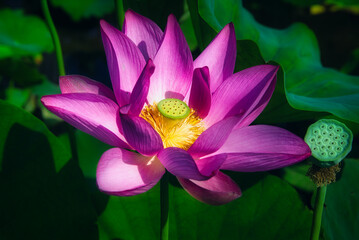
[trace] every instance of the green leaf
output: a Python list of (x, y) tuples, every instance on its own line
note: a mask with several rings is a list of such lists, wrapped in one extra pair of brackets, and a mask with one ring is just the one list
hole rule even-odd
[(1, 166), (0, 177), (0, 190), (2, 194), (0, 201), (0, 210), (1, 214), (0, 223), (0, 239), (97, 239), (98, 231), (96, 225), (96, 213), (86, 189), (84, 178), (77, 164), (70, 158), (70, 154), (59, 141), (46, 127), (42, 122), (30, 114), (19, 108), (0, 100), (0, 125), (1, 129), (0, 136), (0, 162)]
[(46, 79), (46, 80), (42, 82), (42, 83), (32, 87), (32, 92), (40, 98), (42, 97), (42, 96), (54, 94), (61, 94), (61, 92), (58, 84), (56, 84)]
[(235, 0), (199, 0), (199, 13), (207, 22), (212, 27), (217, 31), (221, 30), (226, 24), (232, 21), (235, 26), (237, 39), (250, 39), (257, 43), (265, 61), (273, 60), (279, 63), (283, 68), (285, 79), (284, 84), (286, 96), (289, 103), (292, 107), (302, 110), (324, 112), (329, 112), (341, 118), (353, 121), (359, 123), (359, 77), (350, 76), (329, 68), (324, 68), (321, 63), (318, 45), (315, 36), (311, 30), (303, 24), (297, 23), (284, 30), (273, 29), (259, 24), (247, 10), (242, 7), (241, 1)]
[(28, 59), (10, 59), (9, 58), (0, 60), (0, 75), (5, 77), (16, 84), (17, 87), (24, 88), (36, 85), (41, 83), (47, 78), (39, 72), (36, 66), (33, 62), (29, 62)]
[[(296, 191), (288, 184), (274, 176), (266, 175), (263, 179), (244, 191), (241, 198), (226, 205), (216, 207), (203, 204), (194, 199), (179, 188), (173, 188), (172, 205), (172, 215), (170, 227), (175, 224), (176, 229), (170, 229), (171, 239), (308, 239), (310, 231), (311, 215), (310, 211), (302, 204)], [(250, 174), (244, 174), (245, 177)]]
[[(311, 220), (311, 213), (303, 204), (294, 188), (280, 178), (264, 173), (232, 173), (231, 177), (237, 181), (242, 188), (243, 196), (239, 199), (229, 204), (221, 206), (210, 206), (197, 201), (181, 188), (173, 175), (170, 179), (170, 239), (305, 239), (309, 237)], [(107, 199), (106, 194), (100, 193), (95, 187), (95, 179), (96, 167), (100, 157), (110, 146), (103, 143), (84, 133), (76, 131), (80, 166), (87, 178), (92, 190), (93, 200), (98, 209), (102, 209), (99, 214), (98, 223), (99, 232), (101, 240), (120, 239), (159, 239), (160, 216), (159, 201), (159, 184), (147, 192), (136, 196), (128, 197), (116, 197), (112, 196)]]
[(312, 164), (310, 164), (307, 160), (306, 162), (283, 168), (277, 171), (281, 172), (281, 178), (285, 180), (293, 186), (303, 191), (308, 192), (314, 192), (315, 188), (316, 188), (314, 184), (306, 174), (307, 173), (309, 168)]
[(50, 52), (53, 50), (53, 46), (51, 36), (47, 28), (45, 23), (39, 18), (35, 16), (24, 15), (22, 11), (18, 10), (2, 9), (0, 12), (0, 59), (12, 56), (20, 56), (35, 55), (44, 52)]
[[(243, 195), (240, 199), (226, 205), (218, 206), (211, 206), (200, 202), (192, 197), (180, 187), (170, 185), (170, 239), (261, 239), (309, 239), (311, 219), (311, 212), (304, 206), (295, 190), (288, 184), (274, 176), (268, 175), (243, 191)], [(99, 218), (98, 222), (101, 240), (118, 239), (158, 239), (159, 235), (159, 184), (146, 193), (131, 197), (111, 197), (104, 211)], [(244, 180), (249, 174), (245, 174)]]
[[(289, 105), (286, 99), (284, 85), (284, 75), (282, 67), (280, 67), (277, 76), (277, 81), (276, 85), (275, 90), (268, 104), (264, 110), (255, 121), (255, 124), (266, 124), (284, 122), (298, 121), (303, 120), (312, 119), (316, 116), (320, 116), (323, 114), (313, 114), (313, 112), (305, 111), (300, 111), (293, 108)], [(257, 65), (266, 64), (263, 58), (257, 45), (254, 41), (250, 40), (237, 40), (237, 54), (236, 59), (235, 72)], [(280, 64), (274, 62), (270, 62), (267, 64), (278, 65)]]
[(97, 139), (90, 135), (76, 129), (75, 137), (76, 135), (76, 141), (78, 153), (79, 164), (82, 170), (85, 177), (95, 179), (96, 177), (96, 170), (97, 164), (101, 156), (104, 152), (113, 147), (106, 144)]
[(300, 0), (281, 0), (284, 2), (291, 3), (293, 5), (300, 7), (309, 7), (316, 4), (320, 4), (324, 2), (324, 0), (308, 0), (304, 1)]
[(339, 6), (359, 6), (359, 4), (357, 0), (326, 0), (325, 2), (328, 4), (333, 4)]
[(185, 36), (187, 42), (191, 51), (194, 51), (198, 46), (198, 45), (194, 29), (191, 18), (188, 8), (187, 4), (185, 4), (185, 11), (181, 18), (180, 18), (179, 22), (181, 29), (183, 32)]
[(47, 128), (42, 122), (32, 115), (21, 109), (15, 106), (4, 101), (0, 100), (0, 126), (1, 130), (0, 135), (0, 171), (2, 166), (1, 164), (4, 151), (5, 151), (4, 146), (8, 136), (8, 133), (14, 124), (20, 124), (24, 127), (41, 133), (48, 139), (52, 152), (56, 170), (58, 173), (64, 165), (68, 162), (71, 156), (69, 152), (60, 144), (58, 140)]
[(11, 103), (19, 107), (20, 107), (24, 106), (27, 100), (29, 99), (30, 95), (30, 90), (28, 89), (19, 89), (12, 86), (9, 86), (9, 87), (5, 89), (6, 98), (5, 98), (7, 102)]
[(216, 35), (216, 33), (202, 18), (199, 14), (198, 11), (198, 1), (196, 0), (187, 0), (187, 2), (194, 30), (198, 44), (200, 51), (204, 50), (207, 45), (213, 40)]
[(323, 222), (322, 226), (325, 239), (329, 240), (344, 239), (359, 239), (359, 231), (357, 224), (359, 221), (359, 188), (358, 183), (359, 163), (359, 159), (345, 159), (341, 178), (335, 183), (328, 185), (325, 206), (323, 214)]
[(172, 1), (164, 0), (124, 0), (124, 9), (131, 9), (136, 12), (142, 15), (147, 17), (156, 23), (163, 31), (166, 26), (167, 19), (170, 14), (174, 14), (178, 20), (183, 15), (184, 9), (184, 0), (170, 0)]
[(54, 6), (59, 7), (60, 7), (69, 14), (74, 21), (78, 21), (83, 18), (95, 17), (100, 18), (107, 14), (111, 13), (114, 9), (114, 1), (112, 0), (75, 0), (77, 1), (69, 0), (51, 0), (51, 2)]
[(254, 66), (264, 64), (266, 63), (263, 58), (257, 45), (254, 41), (250, 40), (237, 40), (236, 44), (237, 50), (235, 69), (235, 72)]
[(359, 65), (359, 48), (356, 48), (351, 54), (350, 58), (341, 68), (341, 72), (349, 74), (350, 73), (356, 69)]
[(142, 240), (159, 239), (160, 214), (159, 193), (159, 185), (158, 185), (146, 193), (130, 197), (117, 197), (111, 196), (104, 211), (100, 216), (98, 220), (98, 224), (100, 236), (100, 240), (124, 239), (128, 240), (137, 239)]
[[(311, 213), (301, 201), (298, 194), (289, 184), (277, 177), (263, 173), (232, 173), (231, 177), (237, 181), (242, 188), (243, 196), (239, 199), (229, 204), (221, 206), (210, 206), (197, 201), (181, 188), (173, 175), (170, 179), (170, 239), (305, 239), (309, 237), (311, 220)], [(94, 201), (97, 207), (104, 210), (100, 213), (98, 221), (100, 240), (121, 239), (159, 239), (160, 216), (159, 201), (159, 184), (149, 191), (140, 195), (129, 197), (116, 197), (112, 196), (105, 200), (106, 195), (98, 192), (95, 188), (95, 174), (97, 163), (102, 153), (111, 147), (78, 130), (76, 134), (78, 146), (79, 158), (81, 169), (88, 178), (93, 191)]]

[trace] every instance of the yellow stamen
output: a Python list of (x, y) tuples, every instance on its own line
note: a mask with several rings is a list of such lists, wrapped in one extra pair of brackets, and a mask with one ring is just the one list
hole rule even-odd
[(144, 119), (151, 124), (154, 129), (158, 132), (163, 142), (164, 148), (171, 147), (177, 147), (186, 150), (192, 145), (199, 136), (205, 129), (204, 125), (201, 118), (197, 115), (195, 110), (192, 109), (187, 117), (182, 119), (171, 119), (164, 116), (160, 113), (157, 107), (156, 102), (152, 105), (146, 105), (139, 116)]

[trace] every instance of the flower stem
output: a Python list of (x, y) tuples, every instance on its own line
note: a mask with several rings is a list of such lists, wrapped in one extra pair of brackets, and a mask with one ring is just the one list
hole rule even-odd
[(123, 5), (123, 0), (115, 0), (115, 6), (117, 19), (118, 25), (120, 29), (121, 30), (122, 30), (124, 19), (124, 14), (125, 16)]
[(163, 176), (160, 181), (160, 197), (161, 217), (161, 235), (160, 239), (163, 240), (168, 240), (169, 230), (169, 193), (168, 182), (169, 174), (166, 172)]
[(315, 202), (313, 218), (312, 224), (311, 235), (311, 240), (318, 240), (319, 238), (321, 227), (322, 214), (324, 205), (327, 187), (326, 184), (325, 186), (319, 187), (317, 188), (317, 192)]
[[(50, 13), (47, 0), (42, 0), (42, 8), (49, 30), (51, 35), (55, 50), (57, 60), (59, 75), (62, 76), (66, 75), (65, 70), (64, 63), (60, 41), (54, 24)], [(73, 128), (74, 127), (68, 126), (68, 131), (71, 149), (72, 159), (77, 162), (78, 160), (77, 154), (76, 139)]]
[(48, 6), (47, 0), (42, 0), (42, 9), (48, 26), (51, 34), (55, 50), (56, 54), (58, 67), (59, 75), (61, 76), (65, 75), (65, 71), (64, 64), (60, 42), (56, 29), (52, 20)]

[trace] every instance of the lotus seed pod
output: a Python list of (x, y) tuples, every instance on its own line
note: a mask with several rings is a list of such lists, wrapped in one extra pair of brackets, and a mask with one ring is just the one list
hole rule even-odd
[(171, 119), (183, 119), (187, 117), (190, 113), (190, 109), (187, 105), (187, 104), (182, 101), (178, 99), (169, 98), (167, 99), (161, 100), (157, 105), (157, 107), (160, 113), (164, 116)]
[(309, 126), (304, 140), (309, 146), (312, 152), (313, 159), (313, 163), (321, 167), (329, 167), (337, 164), (343, 159), (344, 159), (351, 150), (352, 146), (353, 136), (351, 130), (344, 124), (336, 120), (330, 119), (322, 119)]

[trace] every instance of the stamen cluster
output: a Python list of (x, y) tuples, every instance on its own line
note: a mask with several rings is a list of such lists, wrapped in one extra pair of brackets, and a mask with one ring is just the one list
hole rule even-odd
[(171, 147), (177, 147), (186, 150), (190, 147), (205, 129), (204, 125), (201, 118), (197, 115), (195, 110), (191, 109), (187, 117), (180, 119), (172, 119), (168, 118), (161, 114), (158, 108), (156, 102), (152, 105), (146, 105), (139, 116), (144, 119), (151, 124), (154, 129), (158, 132), (163, 142), (164, 148)]

